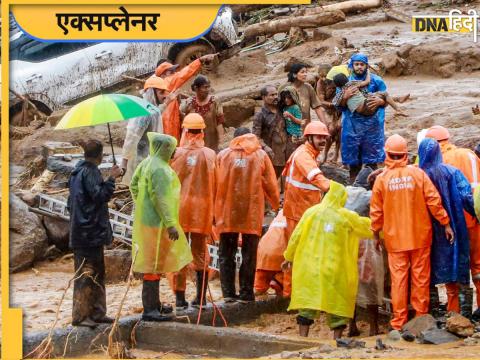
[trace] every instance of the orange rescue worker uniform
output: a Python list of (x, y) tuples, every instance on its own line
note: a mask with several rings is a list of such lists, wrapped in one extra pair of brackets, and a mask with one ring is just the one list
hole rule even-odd
[[(175, 137), (179, 142), (180, 140), (181, 129), (180, 126), (181, 122), (180, 115), (179, 102), (176, 98), (168, 104), (162, 114), (163, 127), (164, 133)], [(171, 75), (164, 78), (168, 84), (168, 91), (173, 92), (177, 90), (182, 86), (193, 76), (199, 71), (202, 65), (201, 61), (198, 59)], [(158, 66), (154, 74), (159, 77), (167, 70), (178, 67), (168, 62), (164, 62)]]
[[(208, 264), (207, 239), (212, 231), (216, 182), (216, 155), (214, 151), (206, 147), (203, 141), (205, 124), (200, 114), (192, 113), (186, 116), (182, 125), (185, 130), (182, 136), (182, 146), (178, 147), (171, 162), (171, 166), (178, 176), (181, 183), (180, 205), (179, 216), (182, 228), (189, 239), (193, 257), (191, 266), (196, 273), (196, 282), (197, 292), (196, 297), (191, 303), (195, 306), (205, 303), (208, 281), (207, 262)], [(176, 296), (176, 308), (188, 307), (185, 297), (187, 266), (179, 272), (168, 274), (170, 285)]]
[[(287, 230), (286, 235), (288, 240), (303, 214), (307, 209), (321, 202), (324, 193), (329, 190), (330, 182), (323, 174), (320, 170), (316, 159), (319, 155), (319, 151), (314, 148), (314, 146), (307, 141), (296, 149), (288, 160), (282, 175), (286, 177), (285, 196), (283, 212), (287, 220)], [(321, 121), (313, 121), (306, 126), (303, 136), (314, 135), (330, 136), (327, 128)], [(289, 270), (284, 273), (283, 292), (284, 297), (290, 297), (291, 289), (291, 271)]]
[[(464, 175), (470, 183), (473, 191), (480, 183), (480, 160), (472, 150), (464, 148), (458, 148), (449, 142), (450, 134), (446, 128), (437, 125), (428, 129), (425, 137), (433, 138), (439, 142), (444, 163), (451, 165), (459, 169)], [(477, 219), (473, 216), (464, 211), (465, 218), (469, 235), (470, 245), (470, 267), (472, 275), (472, 279), (476, 288), (477, 305), (480, 309), (480, 225)], [(447, 289), (454, 297), (458, 298), (459, 289), (457, 287), (453, 289)]]
[(275, 291), (278, 296), (282, 296), (283, 290), (283, 274), (281, 265), (284, 260), (283, 254), (287, 247), (288, 243), (288, 239), (286, 235), (287, 221), (281, 209), (270, 225), (268, 230), (259, 242), (257, 253), (257, 261), (254, 284), (256, 295), (265, 294), (271, 286)]
[(244, 133), (244, 135), (236, 136), (230, 143), (229, 147), (220, 152), (217, 156), (218, 182), (215, 203), (215, 219), (216, 227), (220, 235), (220, 246), (219, 251), (221, 287), (225, 301), (234, 301), (237, 297), (235, 287), (235, 255), (237, 250), (239, 234), (242, 234), (242, 262), (239, 273), (241, 301), (254, 301), (254, 281), (257, 249), (262, 230), (265, 206), (265, 197), (274, 211), (279, 208), (280, 196), (275, 172), (269, 156), (261, 147), (259, 140), (245, 128), (238, 128), (234, 135)]
[[(373, 187), (370, 208), (370, 216), (372, 223), (372, 227), (377, 239), (380, 231), (384, 231), (384, 246), (387, 252), (391, 279), (391, 291), (393, 310), (394, 314), (391, 323), (392, 328), (399, 330), (408, 320), (408, 287), (409, 272), (411, 277), (411, 303), (416, 312), (416, 316), (427, 314), (429, 309), (430, 265), (430, 252), (432, 240), (432, 226), (430, 214), (444, 226), (449, 224), (449, 217), (442, 205), (441, 198), (435, 187), (425, 172), (417, 167), (408, 165), (407, 150), (407, 141), (399, 135), (394, 135), (386, 140), (385, 149), (387, 154), (385, 171), (378, 176)], [(395, 155), (402, 157), (395, 159)]]

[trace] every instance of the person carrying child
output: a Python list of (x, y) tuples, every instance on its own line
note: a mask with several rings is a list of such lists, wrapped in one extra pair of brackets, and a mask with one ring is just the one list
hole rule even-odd
[(334, 76), (333, 81), (336, 87), (340, 89), (332, 101), (335, 106), (339, 106), (345, 90), (353, 86), (359, 90), (351, 97), (347, 100), (346, 104), (348, 108), (352, 113), (356, 112), (367, 117), (373, 115), (376, 111), (367, 107), (367, 98), (371, 96), (379, 97), (392, 107), (396, 111), (396, 115), (403, 116), (408, 116), (398, 105), (386, 91), (378, 91), (374, 93), (369, 93), (367, 88), (371, 79), (369, 69), (367, 72), (365, 80), (350, 80), (345, 74), (341, 73)]
[(285, 119), (287, 135), (288, 139), (287, 144), (287, 159), (301, 143), (305, 122), (302, 118), (302, 112), (300, 106), (300, 99), (297, 90), (292, 86), (287, 86), (280, 92), (278, 106), (280, 111)]

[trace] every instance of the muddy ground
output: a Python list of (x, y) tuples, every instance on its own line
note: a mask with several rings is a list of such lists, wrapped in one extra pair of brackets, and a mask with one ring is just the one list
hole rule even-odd
[[(444, 125), (451, 130), (454, 144), (471, 148), (480, 142), (480, 118), (473, 115), (470, 108), (480, 103), (480, 73), (476, 64), (480, 62), (480, 51), (477, 43), (475, 48), (471, 35), (445, 35), (429, 33), (411, 33), (411, 25), (394, 21), (385, 21), (382, 10), (373, 10), (366, 13), (347, 17), (347, 21), (328, 27), (334, 37), (323, 41), (310, 41), (282, 52), (265, 56), (261, 51), (258, 55), (246, 53), (222, 63), (217, 73), (210, 76), (215, 93), (220, 97), (244, 93), (249, 88), (257, 90), (267, 83), (280, 84), (286, 81), (285, 63), (293, 56), (316, 65), (331, 62), (336, 58), (334, 50), (335, 45), (349, 53), (353, 48), (342, 48), (346, 37), (347, 42), (368, 55), (372, 63), (379, 63), (384, 55), (396, 51), (411, 43), (417, 49), (406, 58), (415, 71), (399, 71), (403, 75), (395, 76), (388, 73), (384, 76), (389, 91), (393, 96), (410, 94), (410, 100), (401, 106), (410, 114), (407, 118), (393, 116), (392, 108), (387, 108), (386, 134), (398, 133), (408, 138), (410, 150), (416, 151), (416, 131), (437, 124)], [(55, 317), (57, 302), (74, 270), (71, 261), (56, 260), (53, 264), (49, 262), (37, 264), (34, 269), (11, 275), (12, 302), (24, 309), (24, 327), (27, 332), (47, 329)], [(395, 350), (380, 353), (373, 350), (343, 350), (325, 354), (325, 357), (448, 357), (478, 357), (480, 346), (464, 347), (463, 342), (442, 346), (434, 346), (410, 344), (403, 341), (395, 344)], [(41, 145), (46, 141), (70, 141), (81, 138), (96, 137), (106, 142), (108, 132), (104, 127), (86, 128), (74, 131), (54, 131), (47, 125), (24, 139), (11, 141), (11, 157), (13, 165), (24, 166), (37, 154)], [(296, 335), (295, 316), (286, 314), (265, 315), (243, 328), (285, 335)], [(397, 9), (409, 14), (429, 14), (437, 12), (448, 12), (449, 8), (438, 6), (418, 6), (415, 1), (400, 0), (395, 2)], [(123, 315), (141, 313), (141, 281), (135, 281), (126, 300)], [(124, 291), (125, 284), (107, 286), (108, 314), (113, 317)], [(66, 326), (71, 320), (72, 289), (69, 289), (61, 309), (59, 326)], [(113, 133), (116, 150), (120, 150), (125, 132), (125, 124), (115, 124)], [(312, 328), (312, 336), (326, 338), (332, 336), (322, 320)], [(166, 281), (162, 279), (162, 293), (164, 300), (172, 302), (173, 298)], [(219, 284), (216, 279), (211, 285), (215, 300), (220, 298)], [(359, 323), (363, 337), (369, 332), (366, 323)], [(189, 280), (187, 299), (193, 299), (193, 286)], [(443, 54), (449, 59), (448, 67), (439, 58)], [(471, 6), (478, 9), (480, 1), (474, 1)], [(317, 73), (314, 67), (310, 71), (312, 78)], [(469, 58), (468, 64), (459, 60)]]

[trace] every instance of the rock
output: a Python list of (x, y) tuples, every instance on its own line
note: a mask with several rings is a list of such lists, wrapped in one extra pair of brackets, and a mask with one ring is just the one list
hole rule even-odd
[(236, 128), (241, 126), (251, 117), (255, 114), (256, 101), (252, 99), (241, 99), (237, 98), (223, 103), (223, 108), (225, 119), (225, 126), (230, 127), (234, 127)]
[(15, 196), (16, 195), (21, 198), (21, 200), (31, 207), (35, 207), (38, 205), (39, 201), (39, 196), (27, 190), (20, 190), (15, 192)]
[(418, 338), (420, 343), (427, 344), (432, 344), (437, 345), (452, 342), (458, 341), (459, 339), (458, 337), (452, 334), (445, 330), (439, 329), (434, 328), (429, 330), (422, 331)]
[(324, 164), (320, 166), (320, 168), (324, 175), (329, 179), (340, 183), (346, 186), (349, 182), (349, 173), (347, 170), (340, 167), (329, 164)]
[(382, 342), (381, 338), (377, 338), (376, 341), (375, 349), (378, 350), (386, 350), (388, 349), (387, 345), (386, 345)]
[(478, 344), (479, 344), (479, 340), (475, 338), (471, 337), (464, 339), (464, 344), (468, 346), (474, 346)]
[(59, 250), (63, 251), (67, 251), (69, 247), (69, 230), (70, 232), (69, 223), (67, 220), (59, 219), (49, 216), (43, 216), (43, 223), (45, 227), (49, 243), (55, 245)]
[(401, 339), (401, 335), (400, 331), (396, 330), (391, 330), (387, 336), (387, 339), (393, 341), (399, 341)]
[(298, 358), (301, 354), (298, 352), (283, 351), (280, 356), (281, 356), (282, 359), (291, 359)]
[(105, 262), (106, 283), (115, 283), (125, 281), (128, 277), (131, 264), (131, 250), (105, 250), (104, 254)]
[(320, 41), (328, 39), (328, 38), (332, 37), (332, 32), (324, 29), (322, 28), (317, 28), (313, 30), (312, 39), (312, 40), (316, 41)]
[(407, 330), (402, 333), (402, 339), (403, 339), (408, 342), (413, 342), (415, 339), (415, 335), (412, 335), (414, 334)]
[(477, 339), (480, 339), (480, 332), (477, 332), (475, 333), (470, 337)]
[(387, 74), (398, 77), (398, 76), (402, 75), (406, 67), (406, 61), (398, 56), (396, 53), (389, 53), (391, 54), (387, 54), (382, 57), (381, 65)]
[(336, 341), (337, 347), (341, 347), (353, 349), (354, 348), (365, 348), (366, 343), (364, 341), (360, 341), (350, 338), (338, 338), (340, 339), (336, 339)]
[(47, 121), (52, 127), (56, 126), (61, 119), (66, 113), (71, 108), (62, 108), (64, 109), (57, 110), (53, 112), (49, 117), (48, 115)]
[(408, 331), (414, 335), (414, 336), (418, 337), (422, 331), (424, 331), (437, 328), (437, 322), (433, 316), (428, 314), (422, 316), (416, 317), (403, 326), (402, 329), (403, 332)]
[(13, 272), (19, 271), (30, 267), (34, 261), (42, 259), (48, 246), (47, 236), (40, 217), (28, 210), (28, 206), (18, 197), (10, 192), (10, 222), (9, 226), (10, 240), (10, 271)]
[(309, 68), (313, 68), (314, 66), (314, 64), (310, 61), (305, 59), (301, 59), (294, 56), (290, 58), (286, 64), (285, 63), (284, 70), (285, 72), (289, 72), (292, 65), (296, 63), (303, 64), (307, 66)]
[(449, 332), (462, 337), (469, 337), (473, 335), (475, 331), (475, 327), (470, 321), (470, 320), (459, 314), (455, 313), (447, 319), (446, 328)]

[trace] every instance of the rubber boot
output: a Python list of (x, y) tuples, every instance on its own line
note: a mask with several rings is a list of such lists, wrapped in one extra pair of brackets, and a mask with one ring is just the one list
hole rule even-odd
[[(202, 271), (197, 271), (196, 274), (196, 295), (195, 299), (191, 302), (192, 306), (199, 307), (201, 302), (201, 306), (206, 306), (206, 296), (208, 288), (208, 272), (205, 272), (205, 280), (204, 277), (204, 272)], [(202, 301), (201, 301), (202, 291), (203, 289), (203, 297)], [(203, 283), (203, 287), (202, 289), (202, 285)]]
[(465, 317), (469, 319), (473, 318), (472, 317), (473, 305), (473, 289), (468, 286), (460, 286), (459, 292), (459, 296), (460, 314)]
[(176, 300), (176, 309), (179, 310), (188, 308), (189, 304), (188, 303), (185, 299), (185, 291), (177, 291), (175, 292)]
[(162, 315), (159, 310), (160, 306), (159, 291), (159, 280), (152, 281), (144, 280), (142, 290), (142, 301), (144, 310), (142, 316), (142, 320), (147, 321), (154, 321), (158, 322), (171, 320), (171, 317)]
[(299, 325), (299, 336), (304, 337), (308, 337), (310, 326), (311, 325)]
[(367, 305), (367, 309), (369, 320), (368, 319), (370, 329), (369, 330), (369, 336), (374, 336), (379, 334), (378, 319), (379, 313), (379, 309), (378, 305)]
[(430, 287), (430, 294), (429, 313), (435, 318), (437, 318), (441, 316), (440, 311), (440, 303), (438, 289), (436, 286), (432, 286), (434, 287)]

